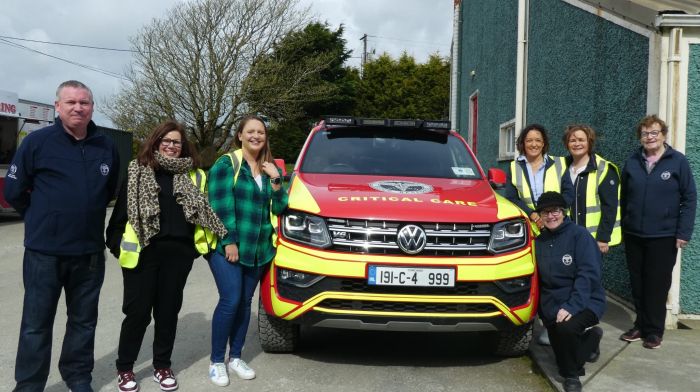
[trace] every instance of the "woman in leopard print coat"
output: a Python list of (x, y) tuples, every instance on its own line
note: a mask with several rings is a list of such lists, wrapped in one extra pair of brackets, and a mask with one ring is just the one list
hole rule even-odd
[(133, 392), (139, 390), (133, 371), (146, 329), (150, 322), (152, 313), (155, 320), (153, 351), (154, 380), (159, 382), (162, 390), (173, 390), (177, 388), (177, 381), (171, 369), (171, 358), (176, 332), (179, 311), (182, 304), (184, 287), (195, 258), (199, 256), (194, 242), (196, 225), (203, 227), (222, 237), (226, 234), (226, 229), (209, 205), (206, 197), (190, 177), (190, 172), (198, 173), (199, 181), (206, 181), (203, 171), (197, 169), (198, 161), (194, 148), (188, 141), (183, 125), (173, 121), (166, 121), (158, 126), (145, 141), (137, 158), (129, 164), (127, 180), (122, 187), (107, 229), (107, 246), (115, 256), (119, 257), (121, 239), (128, 221), (133, 228), (141, 248), (136, 266), (132, 268), (123, 267), (124, 294), (122, 311), (125, 315), (121, 330), (116, 365), (118, 372), (117, 384), (120, 391)]

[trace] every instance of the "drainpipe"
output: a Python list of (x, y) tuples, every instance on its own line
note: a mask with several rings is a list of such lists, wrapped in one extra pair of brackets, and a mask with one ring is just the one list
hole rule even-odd
[[(681, 56), (681, 50), (682, 28), (676, 27), (671, 29), (669, 34), (668, 51), (666, 62), (667, 79), (666, 98), (666, 119), (671, 138), (670, 143), (672, 147), (682, 152), (685, 150), (685, 132), (679, 128), (680, 122), (678, 117), (679, 113), (680, 70)], [(682, 249), (678, 251), (676, 263), (672, 275), (671, 287), (667, 299), (667, 308), (666, 327), (672, 329), (677, 327), (678, 316), (680, 312), (680, 281), (681, 269)]]
[(461, 26), (461, 1), (454, 1), (453, 24), (453, 30), (451, 54), (451, 64), (450, 111), (449, 116), (452, 128), (459, 133), (457, 113), (459, 96), (458, 95), (459, 87), (460, 47), (460, 37), (459, 33)]
[(517, 29), (518, 33), (517, 40), (516, 75), (515, 113), (515, 130), (517, 134), (523, 128), (526, 123), (527, 97), (527, 78), (528, 46), (529, 0), (518, 0), (518, 16)]

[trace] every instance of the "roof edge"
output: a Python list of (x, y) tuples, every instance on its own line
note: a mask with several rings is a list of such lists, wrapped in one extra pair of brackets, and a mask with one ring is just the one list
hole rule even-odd
[(696, 14), (661, 14), (656, 17), (655, 21), (655, 25), (657, 28), (670, 27), (700, 27), (700, 15)]

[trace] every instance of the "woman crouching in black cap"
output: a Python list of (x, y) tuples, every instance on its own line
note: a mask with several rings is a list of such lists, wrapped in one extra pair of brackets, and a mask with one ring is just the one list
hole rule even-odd
[(540, 296), (539, 315), (548, 331), (560, 374), (564, 379), (564, 391), (582, 391), (582, 385), (578, 377), (585, 375), (584, 362), (595, 362), (599, 356), (599, 346), (603, 331), (597, 326), (606, 306), (605, 294), (601, 281), (601, 255), (596, 242), (584, 227), (575, 224), (565, 215), (566, 203), (563, 197), (557, 192), (544, 192), (537, 203), (537, 211), (544, 222), (544, 228), (535, 241), (536, 257), (540, 283)]

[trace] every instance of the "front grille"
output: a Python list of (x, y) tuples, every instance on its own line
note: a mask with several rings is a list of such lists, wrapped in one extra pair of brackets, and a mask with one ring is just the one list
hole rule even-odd
[[(403, 254), (397, 244), (397, 232), (406, 222), (362, 220), (328, 218), (326, 222), (331, 236), (333, 245), (331, 249), (342, 252), (369, 254)], [(489, 255), (488, 248), (491, 232), (491, 224), (423, 223), (419, 225), (426, 231), (427, 243), (420, 256), (478, 256)]]
[(279, 294), (284, 298), (303, 303), (317, 294), (330, 291), (337, 292), (409, 295), (429, 295), (452, 296), (489, 296), (497, 298), (510, 308), (522, 305), (528, 301), (530, 293), (529, 287), (517, 292), (506, 292), (492, 282), (455, 282), (455, 287), (420, 287), (386, 286), (368, 285), (365, 279), (326, 277), (309, 287), (303, 288), (283, 283), (278, 273), (277, 279)]
[(409, 312), (422, 313), (489, 313), (499, 311), (496, 307), (490, 304), (454, 303), (436, 303), (414, 302), (397, 302), (336, 299), (326, 299), (317, 306), (338, 310), (361, 311)]

